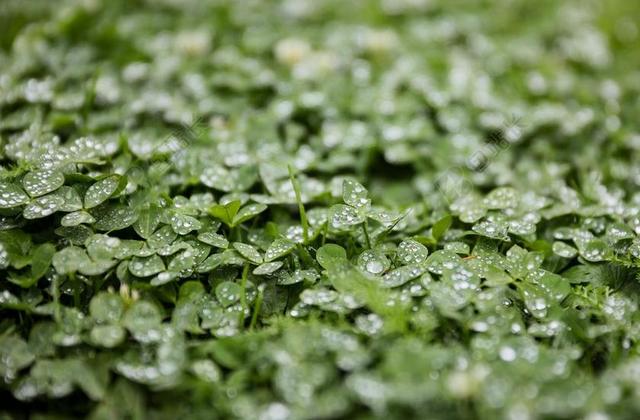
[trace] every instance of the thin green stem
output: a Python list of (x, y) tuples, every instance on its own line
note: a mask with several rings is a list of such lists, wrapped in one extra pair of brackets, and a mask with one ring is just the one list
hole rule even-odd
[(367, 248), (370, 249), (371, 249), (371, 243), (370, 238), (368, 232), (367, 226), (368, 224), (366, 220), (361, 224), (361, 225), (364, 235)]
[(321, 246), (325, 245), (326, 241), (326, 237), (328, 232), (328, 222), (326, 222), (325, 224), (324, 222), (322, 233)]
[(77, 308), (81, 307), (80, 306), (80, 291), (79, 282), (75, 275), (75, 273), (71, 273), (70, 276), (71, 282), (74, 288), (73, 296), (74, 300), (74, 306)]
[(258, 317), (261, 307), (263, 300), (263, 290), (259, 286), (258, 291), (258, 296), (256, 297), (256, 301), (254, 307), (249, 329), (254, 331), (255, 325), (256, 327)]
[(246, 263), (243, 270), (242, 274), (241, 283), (241, 294), (240, 298), (241, 304), (241, 312), (239, 315), (238, 322), (240, 326), (244, 323), (245, 313), (247, 308), (246, 297), (246, 287), (249, 270), (250, 267), (248, 263)]
[(309, 229), (308, 225), (308, 221), (304, 205), (302, 201), (301, 194), (300, 186), (298, 181), (294, 174), (293, 168), (289, 164), (288, 168), (290, 180), (292, 184), (295, 193), (296, 199), (298, 206), (302, 226), (303, 230), (303, 237), (305, 245), (309, 241), (308, 233)]
[(61, 316), (60, 296), (59, 281), (59, 276), (55, 275), (54, 274), (51, 286), (52, 290), (52, 294), (54, 306), (54, 318), (56, 322), (60, 322), (62, 317)]

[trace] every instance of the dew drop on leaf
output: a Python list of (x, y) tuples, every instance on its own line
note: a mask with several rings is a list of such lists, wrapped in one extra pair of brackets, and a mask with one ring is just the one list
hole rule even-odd
[(225, 249), (229, 246), (229, 242), (223, 235), (211, 232), (203, 232), (198, 235), (198, 240), (212, 246)]
[(329, 217), (330, 225), (333, 229), (340, 230), (350, 230), (354, 226), (364, 222), (364, 217), (358, 213), (354, 207), (338, 204), (330, 207), (330, 215)]
[(29, 198), (27, 194), (17, 185), (0, 181), (0, 208), (4, 209), (7, 208), (11, 208), (23, 205), (29, 202)]
[(295, 249), (295, 244), (288, 240), (279, 238), (276, 239), (270, 244), (265, 253), (264, 259), (268, 262), (278, 258), (280, 258), (288, 254)]
[(64, 183), (64, 175), (60, 172), (54, 169), (46, 169), (42, 170), (38, 170), (27, 173), (22, 180), (23, 187), (28, 194), (33, 197), (38, 197), (54, 191), (61, 187)]
[(64, 216), (61, 221), (61, 226), (76, 226), (82, 224), (91, 224), (95, 222), (95, 219), (89, 213), (82, 211), (74, 211), (76, 212), (69, 213)]
[(564, 258), (571, 258), (575, 257), (578, 253), (576, 249), (569, 245), (563, 242), (559, 241), (555, 241), (552, 246), (553, 252), (557, 255)]
[(428, 256), (428, 250), (425, 246), (418, 242), (414, 240), (410, 239), (406, 239), (399, 244), (398, 248), (397, 255), (400, 261), (404, 264), (420, 264), (426, 260)]
[(253, 270), (253, 274), (256, 275), (268, 275), (272, 274), (278, 270), (283, 266), (283, 262), (281, 261), (278, 261), (274, 262), (267, 262), (260, 265)]
[(195, 218), (191, 216), (178, 213), (173, 213), (170, 218), (170, 222), (173, 229), (177, 234), (181, 235), (185, 235), (191, 232), (191, 231), (200, 229), (202, 226), (201, 222)]
[(332, 302), (338, 298), (338, 293), (332, 290), (327, 289), (323, 288), (317, 289), (308, 289), (304, 290), (300, 296), (301, 301), (306, 305), (318, 305), (327, 304)]
[(42, 196), (35, 199), (28, 204), (23, 211), (23, 217), (26, 219), (36, 219), (46, 217), (60, 210), (64, 203), (62, 198), (51, 193), (50, 195)]
[(119, 189), (122, 179), (119, 175), (113, 175), (98, 181), (90, 186), (86, 192), (84, 198), (84, 207), (88, 209), (95, 207), (108, 199)]
[(242, 290), (239, 284), (232, 282), (226, 281), (221, 283), (216, 287), (215, 292), (216, 297), (223, 306), (227, 307), (240, 300)]
[(373, 250), (365, 250), (358, 258), (358, 267), (366, 273), (374, 275), (380, 275), (384, 272), (389, 269), (390, 265), (389, 259), (381, 252)]
[(357, 209), (365, 209), (369, 208), (371, 204), (371, 200), (368, 199), (368, 192), (362, 185), (355, 181), (351, 179), (345, 179), (343, 182), (343, 199), (346, 204)]
[(139, 277), (148, 277), (156, 274), (166, 269), (164, 263), (160, 257), (156, 255), (148, 257), (133, 257), (129, 265), (129, 270), (134, 276)]
[(255, 264), (261, 264), (263, 261), (263, 257), (257, 249), (251, 245), (238, 242), (234, 242), (233, 247), (245, 258)]

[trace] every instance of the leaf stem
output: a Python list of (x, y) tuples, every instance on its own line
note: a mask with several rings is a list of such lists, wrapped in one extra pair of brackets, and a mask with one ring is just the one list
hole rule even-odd
[(304, 205), (302, 201), (301, 195), (301, 191), (299, 183), (296, 177), (295, 177), (293, 169), (291, 165), (288, 165), (289, 176), (295, 193), (296, 199), (298, 206), (302, 226), (303, 230), (303, 235), (304, 243), (306, 244), (309, 238), (308, 235), (309, 228), (308, 227), (308, 221)]
[(245, 310), (247, 309), (246, 296), (246, 287), (249, 269), (250, 265), (246, 263), (243, 269), (241, 281), (241, 294), (240, 298), (241, 304), (241, 311), (238, 318), (238, 324), (241, 325), (243, 324), (245, 316)]
[(258, 287), (258, 295), (256, 298), (256, 300), (251, 320), (249, 329), (252, 330), (254, 329), (257, 323), (258, 316), (260, 311), (263, 300), (263, 289), (260, 287)]
[(54, 275), (52, 279), (52, 285), (51, 283), (53, 301), (54, 305), (54, 317), (55, 321), (59, 323), (61, 320), (60, 294), (59, 283), (59, 276)]
[(361, 225), (364, 235), (367, 248), (370, 249), (371, 249), (371, 243), (370, 238), (368, 232), (367, 226), (368, 224), (366, 220), (361, 224)]

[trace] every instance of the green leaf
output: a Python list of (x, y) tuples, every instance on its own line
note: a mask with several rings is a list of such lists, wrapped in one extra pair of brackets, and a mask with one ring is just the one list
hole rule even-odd
[(92, 342), (99, 346), (107, 348), (113, 348), (123, 343), (126, 337), (126, 332), (124, 328), (119, 325), (96, 325), (91, 329), (90, 336)]
[(91, 263), (86, 253), (82, 248), (72, 246), (63, 249), (59, 251), (53, 256), (52, 263), (56, 271), (60, 274), (71, 274), (78, 271), (83, 267)]
[(214, 164), (205, 168), (200, 177), (201, 182), (208, 187), (227, 192), (238, 191), (244, 191), (250, 188), (255, 182), (257, 178), (257, 172), (253, 165), (248, 165), (235, 169), (229, 170), (220, 165)]
[(403, 330), (406, 326), (407, 318), (407, 313), (401, 304), (398, 301), (394, 306), (389, 303), (393, 301), (389, 291), (379, 287), (374, 280), (370, 280), (349, 264), (345, 259), (337, 260), (327, 268), (330, 280), (335, 289), (342, 293), (347, 293), (354, 296), (374, 312), (380, 315), (386, 320), (387, 328), (391, 331)]
[(301, 283), (301, 282), (314, 283), (318, 280), (319, 276), (318, 272), (312, 268), (308, 270), (297, 270), (291, 273), (285, 272), (281, 272), (277, 280), (277, 285), (291, 285)]
[(254, 247), (250, 245), (238, 242), (234, 242), (233, 247), (245, 258), (255, 264), (260, 264), (263, 262), (263, 258), (259, 251)]
[(104, 202), (124, 189), (127, 183), (127, 178), (119, 175), (111, 175), (97, 181), (88, 188), (84, 197), (84, 207), (87, 209), (93, 208)]
[(6, 181), (0, 181), (0, 209), (5, 209), (17, 207), (29, 203), (29, 196), (18, 186), (14, 184), (5, 182)]
[(94, 260), (103, 260), (116, 258), (121, 251), (122, 246), (122, 242), (120, 239), (101, 234), (96, 234), (87, 239), (85, 245), (88, 255)]
[(23, 210), (23, 217), (26, 219), (37, 219), (46, 217), (58, 211), (63, 207), (64, 203), (63, 199), (56, 195), (51, 194), (37, 198), (30, 202)]
[(139, 211), (139, 216), (133, 227), (138, 235), (147, 240), (154, 232), (158, 226), (160, 222), (161, 218), (161, 210), (156, 206), (152, 205), (147, 208), (145, 208)]
[(506, 187), (503, 187), (492, 190), (483, 200), (484, 206), (488, 209), (504, 209), (517, 207), (520, 199), (519, 193), (515, 189)]
[(346, 260), (347, 255), (345, 249), (340, 246), (336, 244), (326, 244), (317, 250), (316, 254), (316, 258), (318, 262), (323, 268), (328, 269)]
[(339, 295), (336, 291), (324, 288), (320, 288), (316, 289), (307, 289), (302, 292), (300, 296), (300, 300), (306, 305), (321, 305), (328, 304), (338, 299)]
[(242, 290), (239, 284), (232, 282), (226, 281), (221, 283), (216, 287), (215, 292), (216, 297), (223, 306), (227, 307), (239, 301), (241, 296)]
[(360, 210), (366, 210), (370, 207), (371, 201), (368, 197), (368, 192), (362, 185), (355, 181), (351, 179), (345, 179), (343, 182), (343, 201), (348, 205)]
[(133, 305), (127, 310), (123, 319), (123, 326), (126, 327), (136, 340), (143, 343), (156, 342), (161, 339), (160, 328), (162, 319), (162, 315), (158, 307), (154, 304), (148, 301), (140, 300), (133, 303)]
[(267, 206), (263, 204), (250, 204), (240, 209), (238, 213), (233, 217), (232, 226), (236, 226), (246, 221), (251, 219), (266, 210)]
[(439, 241), (450, 227), (453, 219), (451, 215), (447, 214), (447, 215), (438, 220), (432, 227), (432, 235), (435, 240)]
[(260, 265), (253, 270), (253, 274), (256, 275), (268, 275), (272, 274), (278, 270), (283, 266), (283, 262), (279, 261), (275, 261), (277, 262), (267, 262)]
[(273, 241), (269, 246), (265, 252), (264, 259), (267, 262), (269, 262), (282, 257), (290, 253), (295, 249), (296, 245), (292, 242), (287, 239), (279, 238)]
[(38, 246), (34, 248), (32, 256), (33, 260), (31, 267), (31, 277), (34, 282), (38, 280), (45, 275), (51, 265), (53, 257), (56, 252), (56, 249), (54, 245), (49, 243), (45, 243)]
[(365, 218), (353, 207), (346, 205), (338, 204), (330, 207), (329, 222), (331, 228), (341, 231), (347, 231), (352, 230), (354, 226), (358, 225), (364, 222)]
[(153, 278), (151, 279), (150, 284), (153, 286), (160, 286), (168, 283), (174, 280), (180, 276), (180, 273), (173, 271), (165, 271), (159, 273)]
[(630, 227), (623, 223), (612, 223), (607, 226), (606, 236), (615, 242), (627, 239), (631, 239), (635, 238), (634, 233)]
[(178, 273), (185, 271), (191, 270), (196, 263), (195, 257), (195, 250), (189, 247), (183, 251), (184, 252), (179, 253), (172, 258), (169, 264), (168, 269), (169, 272)]
[(552, 246), (553, 253), (557, 255), (564, 258), (572, 258), (576, 256), (578, 252), (576, 249), (565, 243), (559, 241), (555, 241)]
[(450, 251), (444, 250), (438, 250), (429, 256), (425, 264), (428, 270), (436, 274), (442, 274), (446, 268), (451, 268), (457, 266), (460, 262), (460, 258), (454, 253)]
[(30, 252), (32, 248), (31, 236), (21, 230), (13, 229), (14, 230), (0, 231), (0, 241), (6, 254), (3, 253), (3, 259), (5, 264), (9, 264), (17, 269), (23, 268), (31, 262)]
[(209, 209), (209, 214), (214, 217), (218, 219), (224, 223), (229, 226), (233, 226), (233, 220), (240, 209), (241, 203), (239, 200), (235, 200), (228, 203), (224, 205), (220, 204), (214, 206)]
[(170, 222), (173, 229), (177, 234), (181, 235), (185, 235), (189, 233), (194, 230), (198, 230), (202, 228), (202, 224), (196, 218), (178, 213), (173, 213), (170, 218)]
[(392, 288), (400, 286), (417, 277), (424, 273), (425, 270), (417, 266), (413, 265), (405, 265), (407, 266), (400, 267), (388, 272), (382, 278), (380, 282), (381, 287), (388, 288)]
[(118, 323), (124, 314), (125, 308), (124, 302), (120, 296), (116, 294), (104, 292), (100, 292), (93, 297), (90, 303), (89, 308), (90, 315), (96, 322), (101, 324)]
[(576, 242), (580, 255), (588, 261), (593, 262), (597, 262), (607, 260), (609, 257), (611, 252), (605, 242), (599, 239), (588, 239), (584, 240), (577, 240)]
[(153, 255), (148, 257), (133, 257), (129, 265), (129, 270), (134, 276), (139, 277), (148, 277), (159, 273), (165, 270), (165, 266), (163, 261), (158, 255)]
[(124, 229), (132, 225), (137, 221), (138, 215), (134, 209), (124, 205), (107, 205), (98, 207), (92, 211), (92, 215), (96, 220), (94, 225), (97, 230), (102, 231), (115, 231)]
[(428, 255), (428, 250), (425, 246), (418, 242), (414, 240), (410, 239), (406, 239), (399, 244), (398, 249), (397, 255), (399, 260), (404, 264), (421, 264), (427, 259)]
[(172, 324), (182, 331), (187, 331), (194, 334), (202, 334), (204, 331), (200, 326), (199, 312), (202, 310), (206, 311), (211, 302), (209, 295), (205, 291), (203, 285), (197, 281), (187, 281), (180, 288), (178, 300), (172, 315)]
[(63, 199), (63, 203), (60, 208), (61, 211), (69, 212), (73, 212), (79, 210), (83, 208), (82, 200), (78, 192), (75, 188), (68, 186), (62, 186), (55, 191), (54, 195), (55, 195)]
[(381, 275), (390, 268), (391, 263), (384, 253), (379, 250), (365, 250), (358, 258), (357, 264), (359, 269), (365, 273), (372, 275)]
[(499, 219), (495, 220), (490, 219), (486, 219), (476, 224), (472, 227), (472, 230), (480, 235), (490, 238), (500, 239), (508, 242), (509, 238), (507, 234), (509, 226), (505, 221)]
[(18, 336), (13, 334), (4, 334), (0, 336), (0, 375), (4, 378), (11, 380), (17, 376), (18, 371), (30, 365), (35, 360), (35, 356), (31, 351), (28, 344)]
[(148, 239), (148, 243), (149, 247), (153, 249), (157, 249), (165, 247), (170, 245), (177, 238), (178, 234), (169, 226), (163, 226), (155, 231)]
[(22, 180), (22, 184), (26, 192), (32, 197), (38, 197), (54, 191), (61, 187), (64, 183), (65, 179), (62, 173), (53, 169), (46, 169), (42, 170), (31, 171), (24, 176)]
[(76, 212), (69, 213), (64, 216), (61, 221), (61, 225), (68, 227), (73, 226), (77, 226), (81, 224), (91, 224), (95, 222), (95, 218), (90, 214), (84, 211), (74, 211)]
[(202, 242), (215, 247), (226, 249), (229, 245), (229, 241), (222, 235), (216, 233), (210, 232), (203, 232), (198, 235), (197, 239)]

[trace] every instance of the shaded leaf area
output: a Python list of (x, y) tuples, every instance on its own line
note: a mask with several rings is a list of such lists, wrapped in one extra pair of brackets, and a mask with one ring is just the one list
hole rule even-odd
[(640, 210), (639, 5), (628, 1), (435, 1), (407, 0), (234, 2), (230, 1), (62, 1), (54, 7), (40, 0), (5, 0), (0, 11), (0, 89), (0, 418), (176, 419), (485, 418), (536, 419), (634, 419), (640, 417), (640, 328)]

